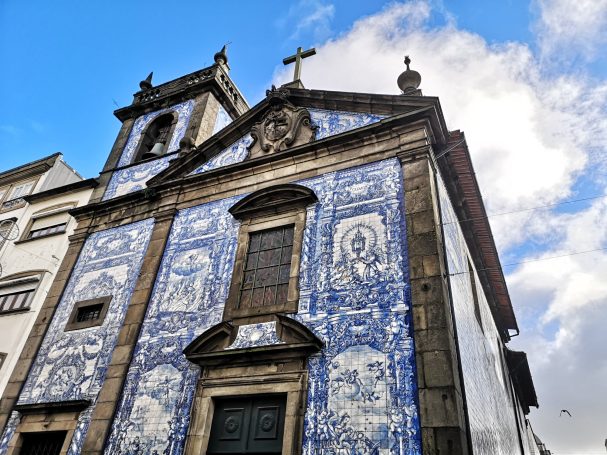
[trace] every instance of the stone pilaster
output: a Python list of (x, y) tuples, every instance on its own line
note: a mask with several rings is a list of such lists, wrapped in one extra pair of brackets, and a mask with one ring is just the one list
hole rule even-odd
[(85, 455), (102, 454), (105, 443), (110, 431), (114, 415), (119, 401), (133, 353), (142, 325), (169, 234), (175, 212), (171, 209), (157, 214), (154, 228), (133, 295), (125, 316), (111, 360), (108, 366), (107, 374), (93, 411), (89, 428), (86, 435), (81, 454)]
[(404, 178), (404, 192), (413, 312), (413, 323), (419, 393), (419, 408), (421, 425), (423, 453), (427, 455), (463, 455), (469, 453), (466, 422), (457, 347), (449, 295), (449, 285), (445, 269), (440, 214), (435, 186), (434, 170), (429, 150), (400, 155)]
[(52, 320), (64, 290), (87, 236), (83, 233), (71, 235), (69, 247), (33, 326), (31, 332), (16, 364), (0, 402), (0, 435), (4, 430), (5, 426), (16, 403), (24, 383)]
[(104, 167), (99, 177), (99, 184), (94, 190), (89, 202), (91, 203), (100, 201), (112, 176), (111, 170), (117, 166), (129, 136), (135, 119), (129, 119), (124, 121), (120, 129), (119, 133)]

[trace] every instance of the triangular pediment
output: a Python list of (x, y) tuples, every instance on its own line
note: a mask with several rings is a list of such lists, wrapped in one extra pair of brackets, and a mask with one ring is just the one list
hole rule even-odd
[(437, 98), (420, 96), (386, 95), (364, 94), (288, 88), (268, 89), (266, 98), (209, 139), (197, 147), (185, 143), (178, 158), (172, 161), (169, 167), (147, 182), (148, 187), (168, 181), (211, 172), (217, 169), (249, 160), (262, 159), (276, 155), (293, 148), (306, 148), (320, 141), (326, 142), (352, 134), (364, 127), (380, 126), (407, 116), (426, 115), (432, 116), (441, 135), (447, 132)]

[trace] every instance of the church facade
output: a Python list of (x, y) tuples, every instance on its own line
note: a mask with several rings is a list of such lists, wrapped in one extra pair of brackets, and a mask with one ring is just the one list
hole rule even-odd
[(447, 130), (438, 99), (420, 95), (418, 74), (408, 69), (399, 79), (402, 95), (377, 95), (305, 89), (299, 80), (267, 92), (266, 98), (251, 109), (229, 77), (226, 50), (217, 53), (212, 66), (158, 86), (146, 78), (131, 105), (114, 112), (123, 124), (89, 204), (71, 211), (79, 223), (62, 264), (0, 403), (0, 454), (36, 453), (99, 454), (217, 454), (240, 453), (328, 454), (531, 454), (525, 416), (537, 402), (525, 355), (504, 346), (517, 327), (463, 134)]

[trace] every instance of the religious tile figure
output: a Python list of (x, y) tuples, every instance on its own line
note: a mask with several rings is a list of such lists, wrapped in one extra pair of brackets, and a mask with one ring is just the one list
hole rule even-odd
[(250, 109), (230, 76), (225, 46), (211, 66), (155, 87), (150, 74), (130, 105), (114, 112), (123, 124), (89, 204), (71, 212), (79, 222), (65, 259), (0, 404), (0, 454), (39, 453), (60, 454), (301, 454), (312, 455), (525, 454), (531, 451), (526, 415), (537, 402), (525, 354), (509, 350), (505, 344), (518, 329), (462, 132), (448, 130), (437, 98), (421, 96), (419, 74), (408, 68), (398, 79), (400, 95), (374, 95), (305, 89), (301, 81), (301, 59), (315, 53), (301, 49), (285, 62), (296, 62), (294, 82), (268, 90), (266, 98)]

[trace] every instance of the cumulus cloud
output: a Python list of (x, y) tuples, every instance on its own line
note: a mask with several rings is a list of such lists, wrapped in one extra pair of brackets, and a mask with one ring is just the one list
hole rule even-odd
[(539, 0), (537, 4), (540, 15), (539, 20), (536, 26), (541, 50), (546, 57), (560, 59), (580, 55), (589, 60), (597, 57), (602, 45), (607, 44), (607, 0)]
[[(465, 131), (484, 199), (490, 213), (510, 212), (522, 208), (557, 204), (564, 200), (587, 196), (578, 192), (578, 187), (590, 187), (605, 191), (606, 183), (597, 170), (605, 170), (604, 146), (607, 142), (607, 82), (594, 79), (579, 67), (574, 74), (555, 74), (545, 63), (551, 33), (567, 34), (590, 53), (602, 39), (601, 17), (603, 9), (593, 6), (594, 17), (569, 18), (570, 26), (561, 16), (566, 0), (550, 2), (539, 2), (541, 13), (538, 35), (543, 47), (539, 55), (527, 44), (514, 42), (490, 45), (479, 35), (458, 28), (451, 17), (440, 27), (429, 26), (430, 15), (437, 13), (428, 2), (420, 1), (394, 4), (376, 14), (357, 21), (348, 32), (317, 46), (317, 56), (306, 60), (301, 77), (307, 88), (378, 93), (399, 93), (395, 78), (404, 70), (403, 56), (410, 54), (413, 68), (421, 72), (423, 94), (439, 96), (449, 128)], [(581, 210), (565, 212), (558, 206), (491, 217), (494, 235), (505, 262), (534, 261), (508, 268), (507, 280), (523, 332), (512, 346), (529, 352), (542, 408), (532, 413), (534, 427), (553, 450), (596, 450), (607, 402), (602, 390), (607, 374), (605, 362), (591, 362), (594, 355), (600, 356), (607, 337), (599, 321), (607, 322), (607, 254), (603, 251), (568, 257), (568, 253), (607, 247), (607, 198), (598, 198)], [(573, 406), (584, 419), (573, 436), (554, 421), (554, 408)], [(290, 78), (290, 69), (280, 67), (275, 74), (275, 84), (286, 83)], [(569, 393), (571, 383), (585, 385)], [(600, 32), (579, 31), (587, 26)], [(566, 403), (557, 399), (567, 393)]]

